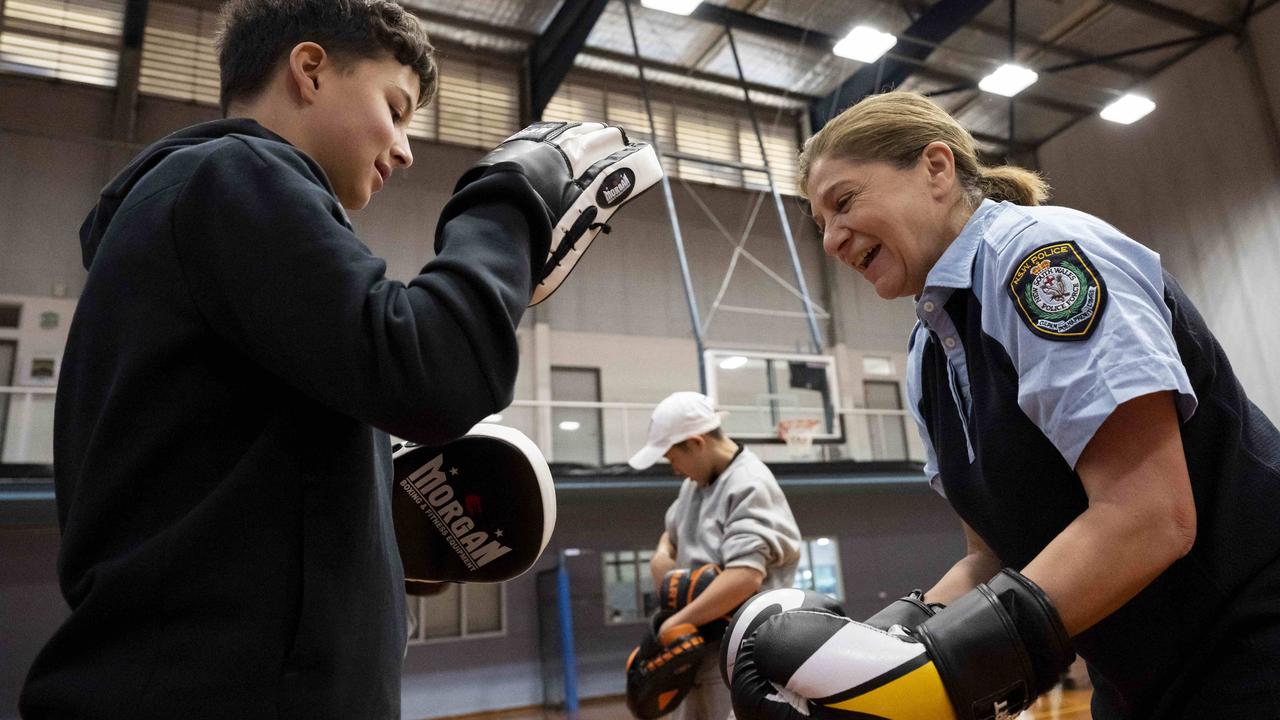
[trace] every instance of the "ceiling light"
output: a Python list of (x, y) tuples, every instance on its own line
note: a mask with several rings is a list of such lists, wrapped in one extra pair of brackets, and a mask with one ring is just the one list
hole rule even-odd
[(1116, 123), (1128, 125), (1149, 114), (1155, 107), (1155, 103), (1148, 98), (1132, 94), (1127, 94), (1108, 105), (1099, 114), (1104, 119)]
[(578, 430), (581, 426), (580, 422), (576, 421), (561, 421), (558, 426), (562, 430), (572, 432)]
[(826, 546), (830, 544), (830, 539), (825, 537), (816, 539), (816, 544), (819, 546)]
[(701, 4), (701, 0), (641, 0), (641, 5), (647, 8), (686, 16), (692, 13), (693, 10)]
[(1038, 74), (1027, 68), (1012, 64), (1006, 64), (1001, 66), (980, 81), (979, 86), (982, 90), (1007, 97), (1013, 97), (1038, 80)]
[(889, 50), (896, 45), (897, 39), (893, 34), (881, 32), (869, 26), (859, 25), (852, 30), (833, 47), (833, 53), (839, 56), (867, 63), (875, 62)]
[(740, 368), (744, 366), (748, 363), (748, 359), (744, 356), (731, 356), (724, 359), (719, 363), (719, 368), (727, 370), (732, 370)]

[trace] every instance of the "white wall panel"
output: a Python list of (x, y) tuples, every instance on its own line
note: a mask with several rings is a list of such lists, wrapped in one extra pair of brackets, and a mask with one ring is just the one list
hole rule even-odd
[[(546, 304), (546, 316), (554, 329), (562, 330), (692, 338), (692, 330), (671, 228), (661, 189), (656, 187), (618, 213), (613, 234), (599, 236), (569, 283)], [(705, 323), (733, 256), (735, 242), (747, 227), (758, 193), (674, 182), (673, 191), (699, 311)], [(811, 338), (804, 318), (741, 314), (721, 308), (706, 328), (706, 345), (720, 347), (777, 347), (808, 350)], [(723, 305), (787, 312), (802, 312), (802, 302), (745, 258), (740, 258), (723, 300)], [(793, 288), (797, 283), (773, 202), (765, 198), (744, 248)], [(794, 200), (783, 200), (811, 295), (819, 306), (828, 306), (821, 265), (826, 259)], [(825, 336), (827, 321), (819, 321), (819, 329)], [(716, 222), (734, 239), (726, 239)]]
[(78, 232), (87, 211), (94, 205), (105, 178), (109, 151), (98, 144), (0, 130), (0, 259), (0, 293), (49, 296), (56, 285), (65, 286), (65, 292), (77, 297), (85, 278)]
[[(1274, 358), (1280, 357), (1280, 341), (1274, 309), (1280, 305), (1280, 285), (1274, 281), (1280, 267), (1280, 150), (1267, 126), (1266, 104), (1233, 37), (1214, 41), (1150, 82), (1145, 90), (1157, 104), (1155, 112), (1132, 126), (1120, 126), (1091, 117), (1040, 149), (1041, 164), (1055, 190), (1054, 202), (1096, 214), (1161, 254), (1166, 268), (1180, 281), (1227, 352), (1246, 391), (1273, 419), (1280, 419), (1280, 378), (1274, 370)], [(1275, 62), (1280, 53), (1280, 7), (1273, 7), (1252, 24), (1265, 79), (1276, 89)]]

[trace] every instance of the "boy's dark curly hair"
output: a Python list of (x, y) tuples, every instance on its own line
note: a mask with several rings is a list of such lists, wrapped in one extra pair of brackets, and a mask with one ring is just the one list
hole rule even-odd
[(436, 93), (437, 77), (433, 46), (418, 19), (391, 0), (229, 0), (222, 9), (222, 30), (219, 36), (219, 59), (221, 74), (221, 108), (225, 116), (231, 101), (253, 98), (262, 91), (278, 65), (298, 43), (316, 42), (338, 61), (378, 58), (388, 56), (413, 69), (419, 78), (419, 107), (426, 105)]

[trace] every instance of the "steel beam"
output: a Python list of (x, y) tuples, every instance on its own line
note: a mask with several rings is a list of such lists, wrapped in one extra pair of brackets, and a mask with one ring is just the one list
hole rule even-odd
[(774, 38), (787, 40), (801, 44), (825, 41), (834, 43), (834, 39), (824, 33), (765, 18), (745, 12), (709, 3), (704, 1), (691, 13), (689, 17), (734, 29), (738, 29)]
[[(833, 93), (809, 106), (812, 132), (817, 132), (837, 112), (886, 86), (895, 87), (905, 80), (917, 69), (910, 63), (883, 57), (878, 63), (862, 67), (836, 89)], [(940, 43), (964, 26), (990, 4), (991, 0), (941, 0), (927, 9), (902, 35), (932, 43)], [(932, 53), (933, 47), (913, 42), (907, 44), (896, 54), (922, 61)]]
[[(1030, 33), (1020, 32), (1016, 35), (1019, 46), (1033, 49), (1038, 51), (1052, 53), (1064, 56), (1073, 60), (1086, 60), (1091, 59), (1089, 53), (1063, 45), (1045, 41)], [(977, 32), (989, 37), (1003, 40), (1008, 36), (1007, 29), (996, 25), (978, 20), (974, 20), (967, 24), (967, 29)], [(1134, 77), (1140, 77), (1146, 74), (1142, 68), (1111, 61), (1097, 63), (1110, 70)]]
[[(699, 389), (705, 394), (708, 388), (705, 361), (705, 342), (685, 246), (669, 178), (664, 171), (660, 183), (663, 191), (682, 277), (696, 348), (699, 373)], [(656, 152), (662, 152), (658, 139), (645, 72), (645, 63), (640, 52), (630, 0), (622, 0), (640, 82), (642, 96), (649, 123), (649, 139)]]
[[(1153, 13), (1160, 13), (1163, 18), (1185, 27), (1194, 24), (1197, 29), (1204, 27), (1203, 23), (1208, 23), (1209, 31), (1197, 38), (1188, 38), (1183, 50), (1148, 73), (1144, 79), (1148, 79), (1157, 75), (1167, 68), (1175, 64), (1204, 46), (1209, 41), (1224, 34), (1233, 32), (1233, 27), (1221, 26), (1164, 6), (1143, 0), (1110, 0), (1114, 4), (1129, 7), (1154, 17)], [(1055, 130), (1035, 142), (1037, 148), (1061, 135), (1087, 115), (1080, 115), (1071, 119)], [(1245, 8), (1239, 27), (1243, 28), (1251, 16), (1276, 4), (1278, 0), (1270, 0), (1259, 5), (1251, 1)], [(1181, 20), (1175, 20), (1175, 16), (1181, 16)]]
[(1111, 4), (1123, 7), (1160, 21), (1194, 31), (1201, 34), (1216, 34), (1229, 33), (1235, 35), (1241, 35), (1242, 27), (1238, 24), (1224, 25), (1208, 20), (1184, 11), (1149, 0), (1108, 0)]
[(139, 90), (142, 47), (149, 7), (149, 0), (127, 0), (122, 26), (122, 39), (117, 70), (116, 94), (113, 117), (112, 140), (132, 142), (135, 130), (136, 112)]
[(1005, 136), (992, 135), (987, 133), (970, 131), (970, 135), (977, 141), (1002, 147), (1012, 153), (1025, 153), (1035, 151), (1035, 146), (1029, 143), (1022, 141), (1011, 142), (1009, 138)]
[[(731, 28), (726, 27), (726, 34), (732, 54), (737, 74), (743, 89), (750, 118), (769, 183), (769, 188), (780, 223), (780, 227), (786, 243), (802, 299), (804, 312), (810, 332), (812, 353), (821, 353), (823, 346), (821, 334), (817, 325), (813, 305), (784, 206), (775, 184), (773, 174), (770, 169), (768, 157), (754, 105), (746, 88), (745, 76)], [(774, 376), (770, 373), (770, 382)]]
[(607, 0), (583, 0), (579, 2), (565, 2), (542, 34), (530, 44), (528, 68), (530, 93), (530, 112), (533, 119), (541, 118), (542, 113), (572, 67), (576, 56), (583, 48), (588, 36), (607, 5)]
[(1190, 36), (1115, 52), (1096, 57), (1087, 58), (1042, 68), (1037, 71), (1043, 74), (1052, 74), (1087, 66), (1104, 65), (1112, 60), (1167, 49), (1194, 42), (1200, 42), (1216, 37), (1221, 33), (1213, 32), (1202, 35)]
[[(645, 64), (648, 69), (682, 76), (687, 78), (728, 85), (739, 86), (734, 77), (694, 69), (684, 66), (645, 58)], [(808, 101), (817, 97), (797, 92), (793, 89), (782, 86), (748, 82), (746, 87), (753, 92), (783, 97), (788, 96)], [(634, 65), (634, 55), (592, 47), (581, 51), (580, 55)]]
[[(1145, 79), (1149, 79), (1158, 75), (1165, 70), (1198, 50), (1216, 36), (1209, 36), (1197, 42), (1193, 42), (1183, 46), (1183, 50), (1173, 57), (1161, 63), (1149, 73)], [(1036, 140), (1034, 144), (1037, 150), (1046, 143), (1054, 139), (1071, 128), (1081, 120), (1091, 115), (1091, 113), (1082, 113), (1073, 117), (1062, 125), (1045, 136)]]

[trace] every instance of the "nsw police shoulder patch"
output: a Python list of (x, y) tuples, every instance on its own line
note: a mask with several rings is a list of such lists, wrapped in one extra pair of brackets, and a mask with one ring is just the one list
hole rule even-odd
[(1065, 241), (1042, 246), (1028, 254), (1017, 266), (1010, 277), (1007, 288), (1021, 318), (1035, 334), (1052, 340), (1074, 341), (1087, 339), (1096, 327), (1107, 301), (1106, 290), (1101, 277), (1075, 242)]

